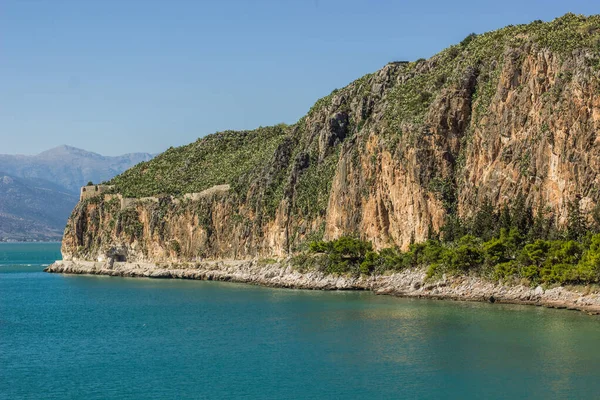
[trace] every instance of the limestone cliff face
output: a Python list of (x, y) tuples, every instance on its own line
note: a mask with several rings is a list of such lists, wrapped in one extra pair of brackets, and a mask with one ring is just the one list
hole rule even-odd
[[(356, 234), (374, 243), (375, 247), (406, 246), (412, 240), (423, 240), (431, 230), (439, 230), (449, 212), (468, 217), (485, 198), (498, 206), (509, 202), (521, 191), (532, 206), (543, 205), (552, 208), (560, 225), (565, 223), (567, 202), (578, 196), (585, 211), (593, 208), (599, 199), (600, 162), (600, 18), (567, 15), (552, 22), (510, 27), (467, 39), (431, 58), (411, 63), (391, 63), (318, 101), (305, 117), (295, 124), (248, 132), (215, 134), (180, 149), (173, 149), (113, 180), (114, 191), (129, 197), (156, 196), (156, 201), (138, 200), (123, 208), (112, 194), (82, 201), (74, 210), (64, 234), (63, 253), (66, 259), (95, 259), (121, 256), (131, 260), (155, 261), (283, 256), (300, 249), (310, 240)], [(193, 197), (183, 194), (202, 191), (219, 184), (230, 184), (232, 190)]]
[(466, 187), (478, 186), (479, 190), (462, 190), (459, 203), (464, 211), (487, 195), (498, 202), (510, 201), (519, 189), (527, 193), (531, 202), (547, 204), (557, 211), (561, 222), (566, 218), (566, 201), (573, 199), (575, 195), (582, 196), (582, 202), (586, 208), (597, 201), (600, 141), (600, 91), (598, 68), (591, 67), (588, 61), (594, 53), (583, 51), (575, 51), (566, 57), (555, 54), (548, 50), (534, 51), (529, 50), (521, 53), (511, 52), (502, 68), (500, 78), (488, 112), (473, 129), (473, 140), (467, 148), (467, 161), (462, 183)]

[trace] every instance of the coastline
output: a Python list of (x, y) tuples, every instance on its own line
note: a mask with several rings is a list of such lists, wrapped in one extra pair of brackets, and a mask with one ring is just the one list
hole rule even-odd
[(50, 273), (101, 275), (123, 277), (140, 277), (160, 279), (185, 279), (227, 281), (283, 288), (321, 290), (371, 290), (376, 294), (433, 299), (531, 305), (583, 311), (591, 315), (600, 315), (600, 292), (596, 291), (589, 292), (586, 287), (557, 287), (545, 290), (539, 286), (535, 288), (521, 285), (505, 285), (488, 281), (478, 277), (450, 277), (425, 282), (425, 269), (407, 270), (387, 275), (367, 276), (342, 276), (330, 275), (317, 271), (300, 272), (284, 262), (262, 264), (256, 260), (232, 260), (230, 261), (209, 261), (192, 264), (166, 264), (115, 262), (111, 267), (108, 263), (85, 261), (57, 261), (43, 270)]

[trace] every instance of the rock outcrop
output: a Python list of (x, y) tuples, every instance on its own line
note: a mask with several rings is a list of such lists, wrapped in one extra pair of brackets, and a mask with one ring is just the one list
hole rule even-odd
[[(118, 257), (133, 262), (189, 261), (267, 257), (282, 258), (303, 248), (310, 240), (354, 234), (372, 242), (376, 248), (395, 246), (406, 248), (411, 240), (424, 240), (430, 232), (439, 230), (450, 212), (469, 217), (485, 198), (498, 208), (522, 192), (531, 206), (549, 206), (559, 225), (565, 223), (568, 202), (578, 197), (584, 210), (590, 210), (600, 201), (600, 16), (584, 17), (569, 14), (551, 22), (509, 27), (469, 38), (431, 58), (410, 63), (391, 63), (322, 99), (297, 123), (243, 132), (223, 132), (206, 137), (190, 145), (168, 151), (149, 162), (138, 165), (110, 182), (114, 191), (79, 202), (65, 229), (62, 251), (65, 260), (94, 260)], [(114, 194), (140, 199), (122, 210)], [(211, 190), (219, 185), (229, 185), (230, 190)], [(185, 195), (207, 191), (205, 196)], [(143, 200), (153, 196), (157, 201)]]

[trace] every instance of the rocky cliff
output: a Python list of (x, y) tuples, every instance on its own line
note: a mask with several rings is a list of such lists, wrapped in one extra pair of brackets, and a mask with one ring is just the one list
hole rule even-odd
[[(584, 211), (590, 211), (600, 199), (598, 189), (600, 165), (600, 16), (583, 17), (569, 14), (550, 22), (513, 26), (468, 38), (425, 61), (391, 63), (318, 101), (297, 124), (262, 128), (252, 131), (215, 133), (181, 148), (172, 148), (149, 162), (142, 163), (112, 180), (113, 192), (79, 202), (65, 229), (62, 249), (65, 260), (121, 259), (153, 262), (206, 259), (243, 259), (257, 257), (281, 257), (303, 248), (311, 240), (355, 234), (373, 242), (374, 247), (407, 246), (411, 240), (421, 240), (441, 228), (449, 215), (468, 217), (485, 198), (498, 208), (522, 192), (531, 206), (546, 206), (554, 212), (558, 225), (566, 223), (567, 203), (577, 197)], [(210, 190), (217, 185), (229, 185), (227, 190)]]

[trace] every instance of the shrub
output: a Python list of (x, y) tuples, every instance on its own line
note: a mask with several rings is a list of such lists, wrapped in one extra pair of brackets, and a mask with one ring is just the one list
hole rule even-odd
[(178, 256), (181, 254), (181, 247), (180, 243), (176, 240), (172, 240), (170, 243), (170, 247), (173, 252)]
[(343, 236), (333, 241), (317, 241), (309, 243), (309, 252), (320, 254), (324, 254), (328, 257), (326, 265), (325, 271), (329, 273), (340, 274), (352, 272), (368, 274), (372, 273), (379, 261), (378, 254), (372, 251), (372, 243), (355, 238), (347, 236)]
[(465, 47), (474, 40), (477, 36), (477, 34), (473, 33), (471, 33), (460, 42), (460, 46)]
[(332, 246), (332, 242), (320, 241), (317, 241), (309, 243), (309, 250), (314, 253), (327, 253), (333, 250)]
[(373, 272), (379, 263), (381, 262), (379, 254), (373, 251), (368, 251), (365, 256), (363, 261), (360, 264), (360, 271), (362, 274), (369, 275)]
[[(470, 237), (465, 237), (459, 241), (459, 246), (453, 251), (447, 252), (445, 259), (448, 264), (450, 271), (460, 271), (465, 272), (476, 269), (483, 263), (484, 255), (477, 243)], [(468, 239), (463, 241), (464, 238)]]
[(588, 250), (584, 252), (573, 275), (573, 280), (580, 282), (600, 282), (600, 234), (597, 234), (592, 236), (590, 245)]
[[(387, 271), (398, 271), (406, 268), (427, 267), (427, 278), (444, 275), (476, 274), (497, 280), (526, 279), (532, 284), (546, 284), (591, 283), (600, 282), (600, 235), (582, 231), (577, 235), (578, 240), (558, 240), (540, 239), (535, 237), (569, 237), (568, 231), (550, 231), (551, 224), (544, 213), (543, 207), (539, 207), (535, 218), (533, 218), (531, 208), (525, 204), (524, 195), (518, 194), (513, 208), (503, 207), (496, 217), (489, 219), (482, 214), (477, 217), (478, 221), (465, 222), (454, 217), (455, 225), (464, 227), (473, 234), (467, 234), (456, 240), (442, 242), (436, 238), (419, 243), (412, 243), (407, 251), (391, 248), (374, 251), (371, 243), (351, 237), (345, 236), (333, 241), (316, 241), (309, 244), (310, 251), (316, 254), (311, 259), (320, 256), (318, 267), (322, 271), (332, 273), (381, 274)], [(484, 226), (491, 221), (502, 227), (486, 242), (480, 236), (490, 236), (492, 231)], [(480, 208), (489, 214), (496, 212), (486, 203)], [(572, 221), (583, 217), (576, 214)]]
[(505, 280), (509, 278), (517, 275), (519, 270), (516, 261), (512, 260), (511, 261), (500, 263), (494, 266), (493, 278), (496, 280)]

